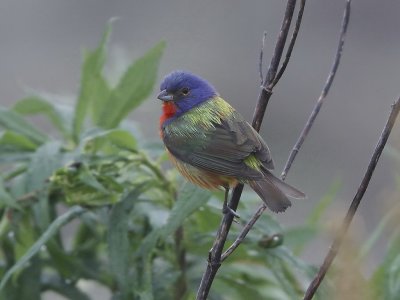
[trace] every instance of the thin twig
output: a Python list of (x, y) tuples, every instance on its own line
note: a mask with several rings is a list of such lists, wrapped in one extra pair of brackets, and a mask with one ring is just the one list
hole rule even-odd
[(174, 299), (184, 299), (184, 296), (187, 292), (186, 269), (187, 269), (186, 254), (185, 247), (183, 246), (184, 234), (184, 230), (182, 226), (181, 226), (175, 231), (174, 235), (175, 245), (176, 258), (178, 266), (179, 266), (180, 274), (174, 286)]
[(269, 88), (273, 88), (275, 86), (282, 76), (287, 66), (289, 61), (296, 41), (299, 31), (304, 11), (306, 2), (306, 0), (301, 0), (298, 14), (296, 22), (288, 48), (285, 57), (285, 59), (282, 64), (275, 78), (271, 84)]
[(259, 61), (259, 72), (260, 80), (260, 84), (262, 87), (264, 83), (263, 68), (263, 55), (265, 44), (267, 33), (265, 30), (263, 36), (262, 40), (262, 44), (260, 52)]
[(365, 174), (356, 194), (353, 199), (341, 226), (340, 230), (338, 231), (332, 244), (318, 272), (308, 288), (303, 299), (306, 300), (311, 300), (325, 276), (327, 272), (338, 252), (340, 245), (341, 245), (360, 203), (365, 193), (376, 166), (394, 125), (400, 109), (400, 97), (392, 106), (391, 113), (381, 134), (372, 156)]
[(287, 173), (305, 140), (325, 100), (326, 96), (329, 91), (336, 74), (341, 58), (344, 44), (349, 22), (351, 9), (351, 0), (346, 0), (346, 4), (344, 12), (341, 30), (338, 47), (336, 53), (332, 67), (324, 87), (314, 108), (310, 116), (297, 141), (292, 150), (281, 175), (281, 177), (284, 181), (287, 175)]
[(280, 62), (284, 49), (286, 42), (292, 19), (294, 12), (296, 4), (296, 0), (288, 0), (287, 3), (284, 19), (281, 28), (275, 47), (275, 48), (266, 77), (264, 87), (268, 88), (270, 84), (274, 81)]
[[(341, 28), (339, 43), (335, 56), (334, 61), (327, 80), (324, 86), (321, 94), (317, 102), (314, 107), (312, 112), (291, 153), (281, 175), (281, 179), (285, 181), (287, 173), (290, 169), (298, 151), (305, 140), (309, 131), (313, 125), (316, 117), (318, 114), (326, 96), (329, 91), (338, 68), (341, 58), (345, 38), (348, 26), (350, 14), (350, 4), (351, 0), (348, 0)], [(240, 233), (234, 242), (225, 252), (222, 256), (224, 260), (241, 244), (248, 233), (262, 214), (267, 208), (263, 202), (247, 223), (242, 229)], [(301, 7), (297, 18), (301, 18), (303, 14), (302, 8)], [(286, 58), (290, 57), (290, 53)], [(301, 4), (306, 4), (302, 2)], [(298, 20), (296, 24), (297, 27)], [(281, 69), (282, 71), (283, 65)]]
[(258, 209), (254, 214), (250, 220), (243, 228), (239, 235), (231, 246), (222, 254), (221, 258), (221, 262), (223, 262), (229, 255), (233, 253), (236, 248), (241, 244), (243, 240), (254, 225), (259, 218), (260, 218), (264, 211), (265, 211), (266, 207), (265, 205), (261, 205)]
[[(296, 0), (288, 0), (286, 6), (285, 14), (279, 35), (275, 47), (273, 56), (263, 85), (260, 93), (253, 117), (252, 126), (259, 132), (261, 125), (267, 105), (272, 94), (272, 90), (266, 88), (274, 80), (283, 52), (290, 26), (296, 4)], [(221, 256), (226, 239), (233, 221), (233, 214), (225, 214), (223, 217), (219, 228), (212, 248), (209, 253), (207, 268), (203, 275), (197, 294), (196, 300), (205, 300), (207, 297), (214, 279), (221, 264)], [(229, 205), (231, 209), (236, 210), (243, 190), (243, 184), (238, 184), (233, 190)]]

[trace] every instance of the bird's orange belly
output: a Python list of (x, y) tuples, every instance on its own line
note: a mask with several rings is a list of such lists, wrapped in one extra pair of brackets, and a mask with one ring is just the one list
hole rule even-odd
[(239, 182), (235, 178), (228, 176), (219, 175), (209, 171), (203, 170), (181, 161), (176, 158), (167, 150), (172, 163), (173, 163), (181, 174), (188, 180), (194, 184), (206, 189), (216, 189), (220, 187), (234, 187)]

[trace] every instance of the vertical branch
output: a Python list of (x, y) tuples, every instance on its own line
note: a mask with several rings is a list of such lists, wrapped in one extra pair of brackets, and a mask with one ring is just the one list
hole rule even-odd
[(311, 300), (320, 285), (333, 261), (336, 256), (355, 214), (364, 195), (379, 159), (382, 152), (388, 139), (397, 117), (400, 110), (400, 97), (392, 106), (391, 113), (381, 134), (362, 181), (353, 199), (341, 226), (337, 233), (333, 242), (318, 272), (308, 288), (303, 299), (306, 300)]
[(285, 71), (291, 56), (300, 28), (303, 15), (305, 7), (306, 0), (301, 0), (300, 6), (296, 22), (288, 48), (285, 57), (285, 59), (282, 64), (276, 76), (271, 84), (271, 88), (275, 86), (282, 76), (284, 72)]
[(260, 51), (259, 62), (259, 72), (260, 80), (260, 84), (262, 87), (264, 83), (263, 68), (263, 58), (265, 43), (266, 38), (267, 34), (267, 32), (264, 32), (262, 42), (262, 46)]
[(184, 231), (182, 225), (174, 232), (174, 237), (176, 248), (176, 258), (179, 269), (181, 273), (177, 281), (174, 286), (174, 299), (184, 299), (184, 297), (187, 292), (186, 271), (187, 267), (186, 260), (186, 252), (185, 248), (182, 243), (184, 238)]
[[(281, 28), (275, 47), (273, 56), (270, 63), (266, 77), (263, 83), (253, 117), (252, 126), (258, 131), (260, 130), (261, 124), (270, 98), (272, 94), (272, 88), (271, 84), (275, 79), (286, 42), (296, 4), (296, 0), (288, 0), (286, 6), (285, 14)], [(221, 256), (226, 239), (233, 221), (233, 214), (225, 214), (223, 217), (212, 248), (209, 253), (207, 268), (202, 278), (198, 291), (196, 299), (199, 300), (205, 300), (207, 297), (212, 284), (218, 270), (221, 265)], [(236, 210), (243, 190), (243, 184), (239, 184), (234, 189), (229, 203), (229, 207), (234, 210)], [(300, 27), (302, 13), (300, 16), (300, 20), (297, 21), (298, 27)], [(297, 35), (297, 34), (291, 38), (293, 45)]]

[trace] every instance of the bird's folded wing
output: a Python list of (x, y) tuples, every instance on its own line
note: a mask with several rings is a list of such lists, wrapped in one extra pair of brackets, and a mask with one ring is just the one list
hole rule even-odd
[[(245, 180), (255, 180), (263, 178), (262, 168), (269, 169), (273, 169), (273, 164), (269, 149), (265, 143), (255, 130), (237, 114), (235, 117), (228, 120), (221, 120), (221, 124), (214, 124), (214, 127), (203, 133), (199, 127), (199, 133), (194, 136), (180, 135), (173, 135), (164, 136), (164, 141), (167, 148), (171, 153), (180, 160), (194, 166), (217, 174), (236, 177)], [(250, 156), (257, 161), (259, 168), (253, 166), (249, 160)]]

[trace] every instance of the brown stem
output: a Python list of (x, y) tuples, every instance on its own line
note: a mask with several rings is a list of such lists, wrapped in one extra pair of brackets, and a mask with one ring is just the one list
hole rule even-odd
[(175, 288), (174, 293), (175, 291), (174, 299), (184, 299), (185, 296), (187, 292), (186, 271), (187, 266), (186, 263), (186, 253), (185, 248), (182, 244), (184, 237), (184, 231), (182, 226), (180, 226), (175, 232), (174, 236), (176, 248), (176, 257), (178, 266), (181, 273), (174, 287)]
[(265, 43), (266, 38), (267, 34), (267, 32), (264, 32), (262, 42), (262, 46), (260, 51), (259, 62), (259, 69), (260, 83), (262, 87), (264, 83), (263, 68), (263, 58)]
[(282, 76), (287, 66), (291, 56), (299, 31), (305, 7), (306, 0), (301, 0), (298, 14), (294, 30), (285, 56), (285, 60), (283, 62), (276, 76), (270, 86), (271, 89), (275, 86)]
[[(248, 233), (262, 214), (267, 208), (263, 202), (259, 207), (247, 223), (243, 228), (238, 236), (232, 245), (224, 252), (222, 256), (222, 260), (224, 260), (241, 244)], [(301, 0), (300, 6), (298, 14), (294, 31), (292, 35), (284, 61), (273, 82), (269, 86), (273, 88), (281, 77), (286, 67), (291, 56), (291, 53), (293, 49), (299, 30), (305, 6), (305, 0)], [(286, 171), (286, 172), (290, 169), (290, 165)], [(266, 92), (270, 91), (266, 89)], [(283, 180), (286, 178), (282, 178)]]
[[(275, 47), (274, 53), (270, 63), (266, 77), (260, 93), (253, 117), (252, 125), (258, 132), (260, 129), (267, 105), (272, 94), (272, 89), (268, 88), (275, 78), (283, 52), (296, 4), (296, 0), (288, 0), (286, 6), (285, 14), (279, 35)], [(221, 265), (221, 255), (231, 226), (233, 221), (233, 214), (225, 214), (222, 219), (212, 248), (209, 253), (207, 268), (203, 275), (198, 291), (196, 299), (199, 300), (205, 300), (207, 297), (212, 284), (218, 270)], [(234, 189), (229, 203), (229, 207), (234, 210), (236, 210), (243, 190), (243, 185), (239, 184)]]
[(341, 226), (337, 233), (333, 242), (318, 272), (308, 288), (303, 299), (306, 300), (311, 300), (325, 276), (327, 272), (338, 252), (339, 248), (343, 241), (345, 234), (346, 234), (354, 216), (363, 197), (368, 186), (378, 161), (387, 141), (395, 122), (400, 109), (400, 97), (392, 106), (391, 113), (381, 134), (362, 181), (353, 199)]

